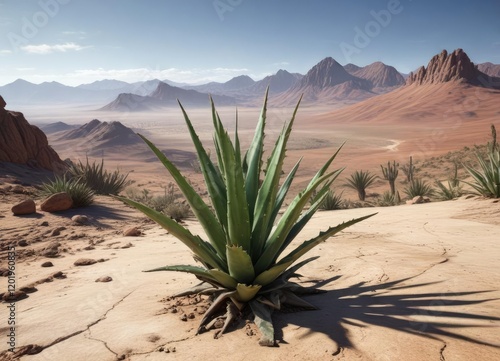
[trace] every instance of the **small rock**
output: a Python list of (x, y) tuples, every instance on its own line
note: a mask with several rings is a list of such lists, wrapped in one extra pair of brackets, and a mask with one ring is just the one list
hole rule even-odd
[(63, 279), (67, 277), (66, 276), (62, 271), (58, 271), (54, 273), (53, 273), (51, 277), (59, 279)]
[(25, 240), (21, 240), (18, 242), (18, 246), (23, 247), (25, 247), (29, 245), (27, 241)]
[(46, 221), (42, 221), (40, 224), (40, 226), (44, 226), (45, 227), (49, 226), (49, 223)]
[(12, 192), (16, 194), (24, 194), (26, 192), (25, 188), (20, 185), (14, 185), (11, 189)]
[(26, 215), (36, 213), (36, 206), (34, 200), (30, 199), (27, 199), (15, 205), (11, 208), (12, 213), (17, 216), (18, 215)]
[(60, 192), (62, 193), (57, 193), (52, 195), (43, 201), (40, 207), (41, 210), (47, 212), (54, 212), (63, 211), (71, 208), (73, 204), (73, 200), (69, 194), (65, 192)]
[(41, 267), (46, 267), (44, 268), (49, 267), (53, 267), (53, 263), (49, 261), (43, 263), (42, 262)]
[(424, 198), (421, 196), (415, 196), (412, 200), (413, 204), (420, 204), (424, 202)]
[(420, 196), (416, 196), (410, 200), (407, 200), (406, 203), (407, 204), (409, 205), (418, 204), (424, 203), (424, 197)]
[(0, 276), (5, 277), (7, 277), (9, 275), (9, 271), (8, 268), (4, 267), (0, 267)]
[(133, 246), (133, 244), (129, 242), (128, 244), (127, 242), (127, 244), (120, 247), (121, 249), (125, 249), (129, 248)]
[(94, 246), (90, 245), (85, 247), (82, 249), (87, 251), (90, 250), (94, 250), (95, 248)]
[(25, 292), (18, 290), (17, 291), (11, 292), (5, 292), (2, 298), (3, 301), (6, 302), (15, 302), (24, 299), (28, 297), (26, 293), (27, 292)]
[(96, 282), (111, 282), (113, 280), (112, 277), (108, 276), (103, 276), (96, 279), (95, 283)]
[(55, 228), (51, 233), (51, 236), (59, 236), (61, 231), (66, 230), (66, 228), (64, 227), (59, 227)]
[(125, 236), (139, 236), (141, 235), (141, 231), (136, 227), (133, 227), (126, 229), (123, 234)]
[(93, 259), (85, 258), (81, 258), (74, 262), (74, 265), (77, 266), (86, 266), (91, 265), (97, 263), (97, 261)]
[(74, 224), (81, 225), (85, 225), (89, 223), (89, 220), (87, 216), (83, 215), (76, 215), (71, 218), (71, 219)]
[(20, 291), (27, 293), (33, 293), (38, 291), (38, 290), (35, 286), (31, 285), (26, 286), (22, 287), (21, 286)]
[(40, 253), (41, 256), (50, 257), (50, 258), (57, 257), (59, 254), (59, 250), (58, 248), (62, 245), (58, 242), (51, 242), (48, 246), (43, 249)]

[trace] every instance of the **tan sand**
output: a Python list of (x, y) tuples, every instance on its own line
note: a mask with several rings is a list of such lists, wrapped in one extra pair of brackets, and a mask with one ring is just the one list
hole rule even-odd
[[(468, 199), (419, 205), (323, 212), (317, 214), (295, 242), (306, 240), (331, 225), (376, 211), (377, 216), (356, 225), (313, 250), (310, 255), (321, 257), (302, 269), (299, 283), (307, 285), (316, 284), (329, 292), (306, 298), (320, 310), (294, 313), (275, 313), (274, 318), (279, 348), (259, 347), (255, 327), (242, 321), (220, 339), (214, 340), (214, 331), (194, 336), (201, 317), (196, 312), (193, 320), (181, 321), (181, 313), (193, 310), (192, 306), (178, 306), (178, 313), (169, 313), (167, 297), (197, 283), (194, 276), (171, 272), (145, 273), (141, 270), (169, 264), (194, 264), (187, 247), (158, 227), (145, 222), (118, 202), (99, 198), (96, 205), (78, 211), (96, 221), (104, 209), (114, 209), (115, 218), (109, 214), (101, 220), (119, 234), (123, 227), (134, 225), (141, 227), (146, 235), (135, 237), (106, 234), (104, 242), (95, 244), (95, 250), (81, 250), (85, 239), (102, 236), (102, 225), (70, 226), (67, 215), (58, 216), (41, 213), (30, 221), (32, 225), (47, 219), (52, 227), (56, 221), (69, 227), (60, 233), (67, 235), (76, 228), (88, 235), (84, 240), (59, 239), (65, 248), (72, 249), (51, 260), (55, 267), (41, 268), (47, 257), (35, 256), (22, 258), (17, 263), (18, 286), (25, 286), (61, 270), (68, 277), (37, 285), (38, 290), (16, 304), (17, 320), (17, 347), (36, 344), (45, 348), (39, 354), (22, 356), (21, 360), (31, 361), (40, 360), (263, 360), (496, 360), (500, 358), (500, 289), (500, 275), (498, 261), (500, 254), (500, 203), (490, 200)], [(5, 204), (1, 208), (3, 231), (26, 225), (27, 219), (10, 215)], [(76, 267), (72, 264), (82, 257), (106, 260), (89, 266)], [(204, 233), (193, 219), (186, 224), (193, 233)], [(94, 282), (100, 276), (111, 276), (114, 280), (106, 284)], [(42, 242), (33, 244), (28, 247), (38, 249), (50, 239), (45, 237)], [(4, 323), (1, 329), (3, 335), (7, 331)], [(119, 248), (131, 242), (131, 248)]]

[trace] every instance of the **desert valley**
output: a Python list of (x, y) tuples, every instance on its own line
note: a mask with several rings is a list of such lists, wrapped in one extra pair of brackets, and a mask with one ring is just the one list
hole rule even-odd
[[(492, 139), (492, 129), (500, 129), (500, 64), (474, 64), (462, 49), (436, 54), (428, 63), (410, 74), (401, 74), (394, 67), (378, 62), (362, 67), (352, 64), (341, 65), (331, 57), (321, 60), (304, 75), (283, 70), (258, 81), (242, 74), (226, 82), (192, 85), (156, 80), (133, 83), (108, 80), (72, 87), (56, 83), (33, 84), (21, 79), (0, 87), (5, 104), (0, 104), (0, 262), (2, 307), (15, 305), (16, 325), (15, 350), (2, 338), (0, 360), (229, 360), (236, 349), (240, 359), (299, 360), (500, 360), (500, 200), (472, 194), (472, 178), (465, 166), (479, 167), (476, 154), (484, 154)], [(92, 205), (54, 212), (43, 208), (42, 184), (65, 172), (70, 164), (103, 163), (106, 169), (128, 175), (128, 186), (119, 194), (145, 202), (156, 197), (172, 195), (185, 212), (177, 220), (197, 236), (206, 233), (187, 206), (169, 173), (137, 133), (149, 139), (185, 174), (193, 188), (205, 199), (209, 198), (196, 152), (177, 100), (183, 105), (212, 161), (217, 162), (209, 94), (232, 138), (237, 126), (242, 150), (251, 147), (265, 91), (269, 85), (264, 153), (267, 158), (282, 129), (291, 118), (298, 100), (302, 97), (284, 161), (284, 174), (303, 158), (290, 189), (293, 195), (305, 188), (318, 169), (342, 146), (331, 168), (345, 168), (330, 188), (340, 199), (336, 210), (319, 210), (289, 247), (295, 246), (337, 224), (372, 213), (378, 214), (349, 228), (314, 249), (311, 254), (320, 258), (301, 269), (297, 284), (318, 287), (327, 292), (304, 297), (319, 310), (274, 313), (276, 348), (257, 347), (260, 333), (254, 321), (243, 314), (231, 324), (228, 332), (214, 341), (214, 330), (195, 336), (199, 321), (209, 305), (205, 296), (171, 297), (198, 282), (194, 276), (182, 273), (145, 273), (141, 271), (170, 264), (194, 264), (189, 251), (179, 240), (138, 211), (110, 196), (96, 195)], [(361, 169), (375, 176), (362, 201), (357, 190), (345, 186), (350, 176)], [(390, 186), (381, 169), (394, 163), (400, 168), (395, 186), (400, 200), (383, 203)], [(426, 197), (411, 197), (407, 192), (412, 166), (416, 177), (435, 189)], [(436, 181), (445, 184), (453, 178), (461, 182), (460, 193), (443, 202)], [(15, 249), (16, 295), (7, 290), (11, 251)], [(14, 214), (13, 208), (30, 198), (29, 211)], [(1, 335), (11, 332), (6, 322), (0, 324)], [(294, 202), (287, 196), (283, 208)]]

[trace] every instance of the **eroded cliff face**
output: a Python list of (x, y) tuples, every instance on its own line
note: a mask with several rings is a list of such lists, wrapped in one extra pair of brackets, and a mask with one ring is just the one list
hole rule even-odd
[(6, 102), (0, 95), (0, 161), (24, 164), (34, 167), (42, 168), (53, 171), (59, 171), (66, 168), (66, 164), (61, 160), (59, 156), (49, 145), (46, 135), (37, 127), (28, 123), (23, 114), (19, 112), (5, 110)]
[(415, 73), (411, 73), (407, 79), (406, 83), (407, 85), (416, 84), (432, 84), (443, 83), (451, 81), (463, 81), (473, 83), (477, 82), (478, 77), (482, 74), (462, 49), (458, 49), (450, 53), (444, 50), (439, 54), (434, 56), (430, 61), (426, 67), (420, 67)]

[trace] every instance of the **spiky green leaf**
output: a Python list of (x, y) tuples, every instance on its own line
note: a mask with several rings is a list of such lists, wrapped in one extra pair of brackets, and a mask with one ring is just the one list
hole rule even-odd
[[(227, 204), (226, 188), (221, 175), (210, 158), (202, 144), (197, 134), (187, 113), (180, 102), (179, 103), (183, 115), (196, 150), (200, 166), (211, 201), (220, 223), (225, 228), (227, 228)], [(212, 105), (214, 100), (210, 99)], [(223, 249), (219, 249), (220, 252)]]
[(201, 197), (196, 191), (182, 175), (175, 165), (152, 143), (143, 136), (139, 134), (139, 135), (155, 154), (172, 176), (189, 204), (193, 212), (205, 231), (212, 245), (217, 251), (218, 255), (223, 259), (225, 258), (226, 234), (223, 228), (215, 216)]
[(255, 271), (258, 274), (269, 268), (279, 255), (283, 245), (287, 240), (288, 234), (299, 217), (305, 205), (309, 200), (312, 194), (318, 186), (329, 179), (336, 172), (332, 172), (318, 178), (305, 189), (296, 196), (287, 209), (279, 221), (276, 227), (266, 243), (266, 245), (255, 265)]
[(235, 296), (236, 300), (240, 302), (247, 302), (254, 298), (257, 293), (258, 293), (262, 286), (260, 285), (247, 285), (239, 283), (236, 288), (237, 292)]
[(227, 192), (227, 219), (228, 223), (227, 232), (227, 241), (229, 245), (237, 245), (248, 251), (250, 247), (250, 228), (249, 217), (242, 166), (241, 162), (237, 162), (238, 156), (226, 130), (224, 128), (218, 115), (216, 114), (214, 126), (216, 130), (215, 137), (220, 148), (217, 150), (221, 153), (218, 156), (223, 162), (224, 175)]
[(227, 259), (229, 272), (230, 276), (237, 280), (239, 283), (248, 284), (252, 283), (255, 277), (254, 267), (253, 266), (252, 261), (248, 253), (240, 247), (234, 246), (227, 246)]
[(289, 123), (285, 125), (273, 149), (271, 156), (268, 161), (266, 173), (263, 181), (258, 193), (256, 201), (254, 223), (252, 229), (252, 257), (256, 262), (260, 256), (268, 238), (268, 233), (274, 221), (273, 217), (276, 206), (276, 199), (279, 189), (279, 183), (286, 152), (286, 147), (301, 100), (299, 99)]
[(148, 217), (158, 223), (162, 227), (169, 231), (172, 235), (182, 241), (192, 252), (203, 260), (212, 267), (227, 271), (227, 265), (225, 261), (225, 252), (224, 254), (224, 258), (221, 258), (218, 252), (207, 242), (202, 240), (199, 236), (195, 236), (188, 230), (164, 214), (156, 211), (138, 202), (122, 197), (115, 197), (142, 212)]
[(256, 300), (252, 300), (249, 304), (255, 316), (254, 321), (258, 328), (261, 333), (261, 338), (258, 345), (271, 347), (275, 346), (274, 334), (274, 330), (272, 322), (272, 309)]
[(267, 103), (269, 87), (267, 87), (264, 98), (264, 101), (254, 135), (254, 137), (247, 152), (245, 157), (246, 175), (245, 183), (246, 195), (250, 214), (252, 218), (255, 213), (254, 209), (259, 187), (264, 143), (264, 130), (266, 121)]

